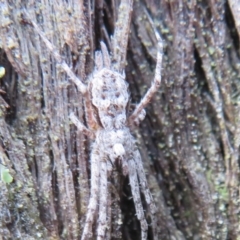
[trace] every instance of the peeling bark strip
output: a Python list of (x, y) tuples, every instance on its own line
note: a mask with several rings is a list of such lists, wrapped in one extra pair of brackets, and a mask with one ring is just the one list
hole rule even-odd
[[(139, 102), (154, 78), (156, 50), (156, 40), (149, 19), (150, 15), (164, 40), (164, 53), (161, 88), (147, 110), (147, 115), (139, 130), (135, 132), (143, 161), (143, 165), (151, 191), (157, 204), (158, 239), (219, 239), (224, 240), (240, 238), (239, 205), (240, 88), (239, 27), (238, 1), (175, 0), (149, 1), (134, 1), (132, 15), (131, 29), (127, 50), (126, 78), (129, 84), (132, 102)], [(88, 155), (90, 147), (84, 136), (69, 123), (68, 114), (75, 109), (78, 118), (82, 123), (86, 118), (83, 108), (82, 96), (53, 58), (38, 35), (20, 18), (24, 7), (33, 21), (37, 23), (73, 72), (81, 79), (85, 79), (93, 70), (94, 51), (100, 48), (100, 41), (107, 43), (107, 48), (111, 48), (111, 37), (118, 26), (117, 19), (125, 19), (125, 10), (118, 15), (119, 1), (75, 1), (65, 2), (43, 1), (27, 2), (1, 0), (0, 5), (0, 65), (7, 71), (1, 80), (1, 89), (7, 93), (0, 95), (0, 133), (1, 137), (0, 162), (14, 179), (11, 183), (0, 182), (0, 239), (79, 239), (84, 225), (90, 189), (89, 181), (90, 177)], [(112, 205), (111, 220), (107, 220), (111, 230), (106, 239), (140, 239), (140, 226), (136, 216), (127, 179), (122, 179), (116, 170), (108, 183), (111, 194), (107, 202)], [(124, 64), (118, 68), (126, 68)], [(149, 239), (153, 238), (149, 231)], [(118, 53), (112, 55), (121, 57)]]

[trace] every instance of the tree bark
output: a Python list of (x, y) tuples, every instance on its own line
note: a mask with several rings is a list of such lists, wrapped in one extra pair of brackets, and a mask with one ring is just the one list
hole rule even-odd
[[(152, 1), (136, 0), (133, 7), (131, 27), (127, 51), (126, 76), (131, 94), (131, 103), (138, 103), (151, 84), (154, 74), (156, 59), (157, 44), (151, 24), (151, 19), (164, 40), (164, 53), (162, 71), (162, 83), (159, 91), (149, 105), (146, 118), (134, 133), (137, 139), (149, 185), (157, 206), (158, 234), (155, 239), (207, 239), (240, 240), (239, 177), (240, 115), (240, 91), (239, 76), (240, 66), (239, 47), (240, 27), (239, 2), (232, 0), (190, 0)], [(118, 17), (119, 1), (14, 1), (0, 0), (0, 65), (4, 67), (6, 72), (0, 81), (3, 92), (0, 97), (0, 133), (1, 137), (0, 154), (0, 239), (80, 239), (85, 220), (90, 188), (89, 153), (91, 149), (91, 142), (69, 121), (69, 113), (75, 111), (81, 122), (85, 123), (84, 99), (52, 56), (38, 35), (24, 18), (24, 9), (39, 26), (80, 79), (86, 83), (91, 76), (94, 65), (94, 51), (100, 48), (100, 41), (104, 41), (111, 51), (111, 40)], [(106, 239), (140, 239), (140, 226), (136, 217), (130, 189), (127, 178), (123, 179), (120, 172), (115, 172), (110, 181), (112, 211), (107, 216), (112, 219), (109, 233)], [(154, 239), (150, 230), (148, 239)]]

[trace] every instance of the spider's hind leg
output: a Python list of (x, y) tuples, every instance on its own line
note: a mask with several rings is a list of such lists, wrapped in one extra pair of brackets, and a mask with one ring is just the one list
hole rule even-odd
[(107, 218), (108, 197), (108, 192), (107, 173), (107, 164), (105, 160), (106, 159), (101, 159), (100, 166), (100, 189), (99, 193), (100, 197), (99, 210), (99, 218), (97, 232), (97, 240), (102, 240), (106, 239), (106, 235), (107, 223), (108, 223)]
[(141, 156), (138, 150), (135, 150), (134, 155), (134, 159), (136, 167), (138, 177), (142, 193), (144, 194), (145, 200), (150, 209), (151, 215), (151, 224), (153, 231), (153, 235), (154, 237), (157, 236), (157, 229), (156, 216), (157, 209), (155, 204), (151, 193), (148, 187), (148, 185), (142, 162)]
[(88, 206), (87, 211), (85, 224), (82, 235), (81, 240), (84, 240), (91, 239), (92, 235), (92, 226), (95, 220), (96, 216), (97, 207), (99, 196), (99, 185), (100, 173), (99, 160), (99, 156), (96, 145), (93, 148), (91, 155), (91, 186), (90, 197)]
[(131, 158), (128, 162), (129, 175), (129, 179), (133, 198), (136, 212), (137, 217), (140, 222), (141, 230), (141, 240), (146, 240), (147, 238), (147, 234), (148, 226), (147, 222), (145, 218), (144, 212), (141, 200), (140, 192), (139, 187), (137, 174), (136, 165), (135, 161), (132, 159)]

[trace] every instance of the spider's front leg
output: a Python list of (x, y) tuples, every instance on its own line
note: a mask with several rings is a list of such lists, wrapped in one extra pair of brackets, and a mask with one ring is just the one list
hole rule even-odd
[(139, 117), (144, 109), (150, 101), (155, 93), (156, 93), (161, 83), (161, 69), (162, 63), (163, 47), (163, 43), (161, 38), (159, 34), (155, 31), (155, 34), (158, 42), (158, 46), (157, 61), (155, 72), (155, 76), (151, 86), (143, 98), (137, 106), (131, 116), (129, 117), (128, 122), (129, 126), (134, 125), (134, 122), (138, 122), (139, 121)]
[(125, 69), (126, 55), (127, 50), (128, 38), (130, 30), (130, 25), (132, 13), (133, 5), (133, 0), (121, 0), (119, 7), (118, 15), (118, 19), (115, 25), (115, 29), (113, 38), (112, 39), (113, 50), (114, 68), (117, 71), (121, 72)]
[(24, 12), (27, 20), (33, 27), (34, 29), (39, 35), (42, 40), (57, 62), (66, 73), (72, 82), (76, 85), (78, 89), (83, 95), (85, 99), (86, 119), (87, 117), (88, 126), (92, 129), (96, 128), (97, 122), (95, 118), (94, 113), (94, 112), (92, 107), (90, 95), (88, 90), (88, 86), (83, 83), (80, 78), (78, 78), (64, 60), (55, 47), (46, 37), (44, 33), (41, 30), (39, 26), (35, 22), (31, 20), (31, 18), (27, 12), (26, 9)]

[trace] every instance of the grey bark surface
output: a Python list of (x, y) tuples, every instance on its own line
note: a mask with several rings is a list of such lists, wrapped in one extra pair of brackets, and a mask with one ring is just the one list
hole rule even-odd
[[(240, 30), (239, 2), (234, 0), (146, 1), (134, 1), (126, 64), (126, 75), (133, 103), (138, 103), (150, 85), (154, 75), (157, 42), (149, 19), (153, 19), (154, 24), (164, 40), (164, 53), (162, 71), (162, 83), (159, 91), (146, 110), (148, 115), (134, 134), (138, 143), (150, 189), (154, 197), (158, 210), (157, 216), (159, 229), (157, 239), (170, 240), (177, 239), (209, 239), (240, 240), (239, 171), (240, 123), (240, 66), (239, 43)], [(85, 117), (83, 97), (56, 62), (38, 35), (23, 17), (23, 9), (25, 9), (59, 51), (68, 64), (83, 81), (88, 81), (94, 66), (94, 51), (100, 48), (100, 41), (104, 41), (111, 51), (111, 36), (114, 32), (118, 9), (119, 1), (10, 1), (0, 0), (0, 65), (5, 68), (6, 73), (1, 80), (1, 89), (6, 92), (0, 95), (0, 169), (8, 169), (13, 179), (12, 183), (7, 183), (0, 179), (0, 240), (17, 239), (79, 239), (83, 229), (88, 202), (90, 185), (89, 156), (91, 149), (91, 142), (69, 121), (69, 113), (73, 111), (77, 112), (79, 120), (84, 123)], [(123, 178), (117, 170), (110, 178), (112, 211), (107, 214), (111, 219), (110, 233), (106, 239), (140, 239), (140, 226), (137, 220), (128, 180)], [(152, 239), (151, 230), (148, 239)]]

